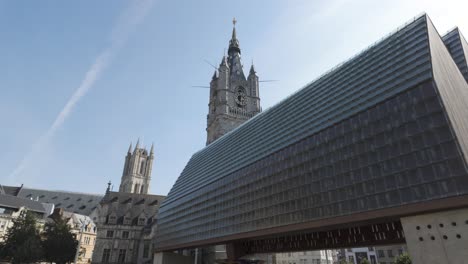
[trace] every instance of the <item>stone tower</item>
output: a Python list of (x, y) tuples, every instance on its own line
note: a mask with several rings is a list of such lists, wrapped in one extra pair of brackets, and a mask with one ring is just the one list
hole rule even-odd
[(132, 144), (130, 144), (125, 160), (125, 163), (119, 189), (119, 192), (134, 193), (148, 194), (151, 177), (152, 166), (154, 158), (154, 147), (152, 144), (151, 148), (150, 153), (144, 148), (139, 148), (139, 139), (135, 148), (132, 153)]
[(241, 52), (238, 39), (237, 40), (235, 24), (237, 20), (233, 19), (234, 25), (227, 55), (223, 57), (219, 67), (215, 72), (210, 83), (209, 112), (207, 116), (207, 145), (211, 143), (217, 139), (238, 126), (261, 111), (259, 93), (259, 80), (252, 63), (247, 79), (243, 71), (243, 66), (241, 62)]

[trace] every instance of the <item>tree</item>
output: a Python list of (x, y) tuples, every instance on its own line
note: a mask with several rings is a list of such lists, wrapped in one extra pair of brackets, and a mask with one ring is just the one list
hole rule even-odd
[(360, 262), (360, 264), (370, 264), (370, 262), (366, 259), (368, 258), (363, 258)]
[(73, 261), (74, 259), (78, 243), (75, 236), (71, 231), (70, 227), (64, 219), (60, 217), (54, 217), (52, 221), (46, 224), (45, 228), (43, 246), (45, 254), (45, 260), (49, 262), (54, 262), (58, 264), (64, 264)]
[(19, 217), (13, 220), (13, 224), (7, 231), (2, 249), (1, 256), (9, 260), (14, 264), (21, 263), (31, 263), (41, 261), (43, 254), (39, 232), (37, 228), (36, 218), (32, 212), (24, 210)]
[(399, 256), (395, 258), (394, 264), (411, 264), (412, 262), (408, 254), (406, 252), (405, 254), (399, 255)]

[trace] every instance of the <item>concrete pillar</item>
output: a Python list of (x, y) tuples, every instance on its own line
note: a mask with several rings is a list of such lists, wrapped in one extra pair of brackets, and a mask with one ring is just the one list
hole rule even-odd
[(468, 209), (458, 209), (447, 211), (401, 218), (401, 221), (405, 235), (408, 249), (413, 264), (439, 264), (444, 263), (449, 264), (468, 263)]

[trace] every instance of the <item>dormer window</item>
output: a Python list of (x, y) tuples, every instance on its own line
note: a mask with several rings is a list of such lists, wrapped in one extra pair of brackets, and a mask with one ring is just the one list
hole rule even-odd
[(123, 222), (124, 225), (131, 225), (131, 218), (126, 216), (125, 215)]
[(146, 221), (146, 218), (141, 217), (139, 218), (138, 219), (138, 225), (145, 225)]
[(112, 215), (109, 215), (108, 219), (108, 223), (111, 224), (116, 224), (117, 220), (117, 218), (115, 214), (110, 214)]

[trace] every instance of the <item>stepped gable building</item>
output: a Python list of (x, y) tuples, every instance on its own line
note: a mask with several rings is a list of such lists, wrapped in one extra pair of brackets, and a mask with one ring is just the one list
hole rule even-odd
[[(342, 236), (325, 245), (326, 239), (315, 239), (311, 230), (326, 234), (324, 228), (358, 225), (377, 220), (390, 221), (397, 230), (378, 243), (402, 243), (405, 239), (418, 246), (416, 236), (401, 236), (400, 214), (422, 214), (434, 210), (447, 210), (457, 206), (467, 205), (468, 185), (468, 85), (430, 19), (425, 13), (377, 43), (322, 76), (271, 108), (257, 115), (196, 153), (192, 156), (161, 206), (158, 218), (157, 251), (168, 251), (199, 246), (234, 243), (234, 254), (307, 250), (366, 245), (376, 237), (372, 234), (366, 241), (361, 241), (364, 236)], [(275, 243), (271, 241), (289, 238), (290, 232), (305, 234), (310, 239), (308, 244), (296, 236), (298, 243)]]
[(454, 60), (467, 82), (468, 82), (468, 43), (457, 27), (443, 36), (443, 40)]
[(61, 208), (66, 211), (80, 214), (85, 215), (89, 215), (97, 206), (103, 197), (103, 195), (82, 193), (76, 192), (63, 191), (47, 190), (24, 187), (22, 184), (20, 187), (10, 186), (3, 186), (4, 192), (9, 195), (15, 196), (32, 200), (38, 201), (42, 203), (47, 203), (54, 204), (55, 208)]
[(218, 69), (215, 72), (210, 83), (209, 111), (207, 117), (207, 145), (211, 143), (228, 132), (234, 129), (247, 120), (257, 114), (261, 112), (259, 92), (259, 79), (252, 64), (247, 78), (245, 77), (241, 60), (241, 49), (237, 38), (235, 25), (236, 21), (234, 18), (233, 22), (234, 26), (229, 44), (228, 54), (223, 57)]
[(164, 199), (164, 196), (148, 194), (149, 187), (151, 176), (151, 170), (154, 157), (154, 150), (153, 145), (149, 153), (145, 148), (140, 148), (138, 142), (133, 152), (130, 146), (125, 159), (125, 164), (119, 190), (118, 192), (110, 191), (110, 182), (104, 197), (100, 203), (91, 215), (97, 226), (97, 238), (92, 263), (133, 263), (138, 264), (151, 262), (154, 248), (153, 241), (157, 225), (155, 220), (161, 203)]

